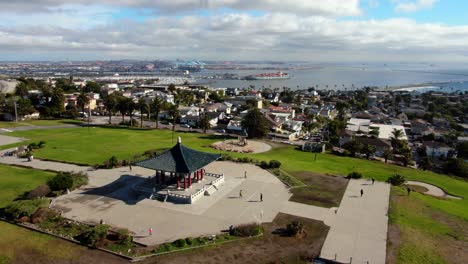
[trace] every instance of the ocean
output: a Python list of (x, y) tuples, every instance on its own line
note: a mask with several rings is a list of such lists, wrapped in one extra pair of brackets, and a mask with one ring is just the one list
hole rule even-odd
[[(304, 69), (297, 69), (285, 70), (291, 77), (290, 79), (280, 80), (255, 80), (251, 81), (243, 80), (222, 80), (204, 79), (199, 82), (210, 82), (210, 86), (219, 88), (226, 87), (237, 87), (241, 88), (246, 87), (253, 86), (257, 89), (268, 88), (277, 88), (288, 87), (292, 89), (305, 89), (312, 87), (317, 89), (346, 90), (358, 89), (367, 86), (385, 88), (385, 87), (416, 86), (424, 84), (429, 84), (432, 86), (440, 87), (445, 91), (468, 91), (468, 69), (460, 69), (438, 68), (427, 66), (414, 66), (396, 67), (363, 65), (358, 67), (339, 67), (333, 66), (315, 67), (311, 67)], [(227, 73), (242, 76), (258, 74), (268, 72), (275, 72), (275, 70), (204, 70), (201, 72), (192, 74), (194, 77), (220, 75)]]

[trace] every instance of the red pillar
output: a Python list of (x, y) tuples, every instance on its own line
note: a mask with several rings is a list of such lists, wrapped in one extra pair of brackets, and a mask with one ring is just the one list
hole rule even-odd
[(184, 177), (184, 189), (187, 189), (187, 178), (185, 174)]
[[(177, 189), (181, 188), (180, 187), (180, 179), (178, 175), (177, 176)], [(172, 174), (172, 173), (171, 172), (171, 174)]]
[(189, 182), (188, 183), (188, 187), (191, 187), (192, 183), (192, 178), (190, 174), (189, 172), (188, 177)]
[(203, 180), (205, 172), (204, 168), (203, 170), (202, 168), (201, 175), (201, 179)]

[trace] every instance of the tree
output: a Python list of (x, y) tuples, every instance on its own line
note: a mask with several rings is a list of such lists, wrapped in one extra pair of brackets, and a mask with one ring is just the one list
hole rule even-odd
[(200, 119), (200, 123), (199, 124), (203, 131), (203, 133), (206, 133), (206, 130), (210, 128), (211, 126), (211, 124), (210, 124), (208, 115), (205, 112)]
[(385, 163), (387, 163), (388, 159), (391, 159), (393, 155), (392, 151), (388, 148), (386, 148), (383, 153), (383, 156), (385, 160)]
[(366, 155), (366, 159), (370, 159), (370, 156), (374, 154), (376, 150), (374, 146), (366, 144), (361, 148), (361, 152)]
[(16, 87), (15, 91), (15, 95), (20, 96), (22, 98), (24, 98), (28, 96), (29, 94), (29, 88), (27, 84), (23, 82), (20, 82)]
[(30, 100), (21, 98), (17, 102), (17, 112), (18, 116), (24, 116), (33, 113), (35, 110), (34, 106), (32, 105)]
[(461, 142), (457, 144), (456, 148), (457, 152), (459, 158), (468, 159), (468, 141), (464, 141), (466, 142)]
[(462, 159), (458, 158), (459, 159), (451, 158), (446, 161), (444, 165), (444, 172), (448, 174), (452, 174), (460, 177), (467, 178), (468, 178), (468, 166), (466, 162)]
[(168, 90), (171, 94), (174, 94), (176, 90), (176, 86), (175, 85), (171, 83), (168, 87), (167, 91)]
[(85, 108), (88, 103), (89, 105), (89, 98), (87, 94), (83, 92), (82, 92), (78, 95), (77, 99), (77, 103), (80, 108), (81, 109), (83, 114), (83, 118), (84, 118)]
[(412, 155), (411, 150), (408, 146), (404, 146), (401, 150), (401, 154), (403, 159), (403, 165), (406, 167), (409, 163), (411, 161)]
[[(132, 100), (132, 99), (126, 97), (120, 96), (119, 95), (118, 101), (117, 108), (120, 113), (121, 113), (122, 117), (122, 122), (126, 121), (125, 120), (125, 115), (129, 112), (130, 108), (130, 101), (134, 102)], [(132, 111), (133, 113), (133, 108)]]
[(433, 162), (431, 158), (426, 156), (422, 158), (419, 164), (420, 167), (424, 170), (428, 170), (432, 169), (433, 165)]
[(159, 97), (155, 97), (151, 105), (151, 109), (154, 114), (155, 118), (156, 128), (158, 128), (159, 115), (160, 113), (164, 108), (164, 101), (162, 101)]
[(140, 98), (137, 105), (140, 111), (140, 127), (143, 127), (143, 113), (145, 112), (149, 113), (149, 106), (146, 101), (144, 97)]
[(180, 112), (178, 106), (179, 105), (171, 105), (171, 107), (169, 109), (169, 114), (172, 118), (172, 130), (175, 131), (175, 125), (177, 121), (180, 117)]
[(50, 100), (48, 105), (55, 114), (60, 113), (64, 111), (64, 105), (65, 99), (64, 92), (61, 88), (57, 88), (57, 87), (51, 90)]
[(104, 100), (104, 104), (108, 113), (109, 117), (109, 124), (111, 124), (112, 119), (111, 121), (112, 116), (117, 110), (117, 109), (119, 102), (119, 94), (115, 93), (113, 93), (111, 94), (106, 96)]
[(101, 89), (101, 86), (97, 83), (93, 81), (88, 81), (83, 89), (84, 92), (89, 93), (93, 92), (94, 93), (100, 93)]
[(263, 138), (267, 133), (269, 129), (268, 121), (266, 119), (260, 111), (260, 110), (256, 108), (252, 108), (247, 114), (244, 118), (241, 123), (242, 127), (246, 130), (249, 137), (250, 138)]
[(361, 151), (361, 145), (357, 140), (353, 139), (352, 140), (344, 144), (343, 148), (349, 151), (352, 157), (355, 157), (357, 153)]
[(390, 137), (392, 146), (395, 150), (396, 151), (403, 147), (403, 143), (401, 139), (403, 136), (403, 131), (400, 129), (393, 129), (392, 133), (391, 131), (392, 136)]

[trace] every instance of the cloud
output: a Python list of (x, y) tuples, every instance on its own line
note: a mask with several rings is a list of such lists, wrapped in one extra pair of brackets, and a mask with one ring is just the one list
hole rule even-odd
[[(360, 0), (329, 0), (325, 1), (283, 0), (74, 0), (73, 4), (86, 6), (95, 5), (104, 5), (112, 7), (124, 7), (149, 9), (162, 14), (169, 12), (171, 13), (186, 12), (201, 10), (209, 10), (226, 8), (241, 11), (251, 10), (269, 12), (287, 12), (305, 15), (340, 16), (356, 16), (362, 14), (359, 6)], [(13, 1), (9, 0), (0, 0), (0, 12), (18, 12), (26, 14), (30, 12), (53, 12), (69, 2), (64, 0), (17, 0)]]
[(59, 25), (44, 25), (0, 26), (0, 59), (27, 56), (44, 59), (57, 58), (84, 59), (120, 59), (124, 58), (141, 59), (197, 58), (208, 60), (304, 60), (316, 61), (383, 60), (405, 61), (458, 60), (467, 53), (468, 33), (468, 26), (449, 26), (432, 23), (421, 24), (409, 19), (365, 20), (350, 21), (318, 16), (302, 16), (285, 13), (275, 13), (260, 15), (252, 15), (244, 13), (232, 13), (205, 17), (196, 15), (174, 16), (162, 16), (140, 22), (120, 20), (109, 23), (98, 24), (92, 27), (80, 29), (69, 28)]
[(433, 7), (438, 1), (439, 0), (418, 0), (410, 2), (405, 1), (405, 2), (400, 1), (402, 0), (397, 0), (395, 10), (399, 12), (415, 12), (424, 9), (429, 9)]

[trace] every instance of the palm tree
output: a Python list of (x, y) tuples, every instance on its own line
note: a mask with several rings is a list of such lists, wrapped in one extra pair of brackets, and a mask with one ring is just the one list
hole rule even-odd
[(130, 121), (130, 126), (133, 126), (133, 114), (136, 108), (137, 108), (137, 103), (136, 105), (132, 98), (127, 98), (127, 114), (129, 115)]
[(147, 113), (149, 113), (148, 104), (146, 102), (145, 98), (141, 97), (138, 101), (138, 103), (137, 105), (140, 111), (140, 127), (143, 127), (143, 114), (146, 110)]
[(175, 125), (177, 120), (180, 116), (180, 112), (178, 108), (178, 105), (172, 105), (169, 109), (169, 113), (171, 116), (173, 120), (172, 125), (172, 130), (175, 131)]
[(392, 151), (388, 148), (387, 147), (383, 153), (383, 157), (385, 160), (385, 162), (386, 164), (389, 158), (390, 160), (393, 154)]
[(200, 126), (202, 129), (204, 134), (205, 133), (207, 132), (205, 131), (211, 127), (211, 124), (210, 124), (208, 115), (205, 113), (204, 113), (201, 118), (200, 121)]
[(159, 97), (155, 97), (153, 101), (152, 102), (151, 109), (155, 116), (156, 129), (157, 128), (158, 128), (159, 115), (160, 113), (164, 108), (164, 101), (162, 101)]
[(400, 129), (392, 129), (394, 130), (390, 133), (392, 134), (391, 139), (392, 146), (397, 149), (399, 149), (401, 146), (401, 139), (400, 139), (403, 135), (403, 131)]
[(84, 112), (85, 114), (85, 108), (88, 103), (89, 105), (89, 98), (87, 94), (83, 92), (82, 92), (78, 95), (77, 99), (77, 103), (81, 110), (82, 110), (83, 116), (83, 121), (85, 117)]
[(105, 107), (108, 112), (109, 118), (109, 124), (111, 124), (112, 113), (113, 114), (115, 114), (119, 101), (119, 94), (115, 93), (113, 93), (105, 97), (104, 102)]

